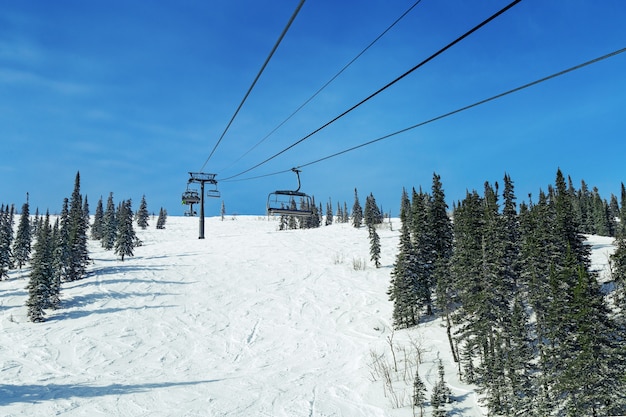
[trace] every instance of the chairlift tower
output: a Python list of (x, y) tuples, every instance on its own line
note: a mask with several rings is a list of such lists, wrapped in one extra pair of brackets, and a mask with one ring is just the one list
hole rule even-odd
[(217, 185), (217, 181), (215, 179), (216, 174), (197, 172), (189, 172), (190, 177), (187, 183), (199, 183), (201, 191), (200, 194), (200, 204), (199, 227), (199, 239), (205, 239), (204, 232), (205, 228), (204, 223), (204, 217), (205, 185), (207, 183), (214, 185)]

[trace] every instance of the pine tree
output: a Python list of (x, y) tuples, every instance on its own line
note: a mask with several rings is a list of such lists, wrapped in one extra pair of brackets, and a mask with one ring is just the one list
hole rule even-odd
[(359, 201), (357, 189), (355, 188), (354, 202), (352, 210), (352, 223), (355, 228), (359, 228), (361, 225), (363, 218), (363, 211)]
[(222, 199), (220, 211), (221, 221), (225, 221), (224, 220), (226, 212), (225, 205), (224, 201)]
[(442, 417), (447, 416), (446, 405), (452, 401), (451, 391), (445, 380), (445, 370), (441, 359), (438, 359), (438, 370), (439, 378), (433, 388), (431, 396), (431, 405), (433, 408), (433, 416)]
[(140, 206), (136, 214), (137, 226), (143, 230), (145, 230), (148, 226), (148, 220), (150, 215), (148, 211), (145, 195), (143, 195), (140, 204)]
[(364, 218), (366, 226), (381, 224), (383, 220), (383, 217), (379, 207), (377, 206), (376, 201), (372, 193), (366, 198), (364, 214)]
[(156, 229), (165, 229), (165, 225), (167, 217), (167, 214), (166, 210), (162, 207), (161, 207), (157, 221)]
[(70, 231), (71, 227), (69, 215), (69, 201), (66, 197), (63, 202), (61, 213), (59, 218), (60, 222), (58, 237), (57, 244), (56, 242), (57, 248), (58, 267), (62, 281), (70, 281), (71, 279), (68, 271), (70, 267), (72, 254), (71, 255), (70, 236)]
[(66, 271), (66, 276), (68, 281), (74, 281), (82, 278), (85, 274), (87, 265), (89, 261), (89, 256), (87, 246), (87, 233), (88, 223), (84, 212), (83, 201), (80, 191), (80, 173), (76, 174), (74, 189), (69, 204), (69, 245), (70, 255), (69, 264)]
[(331, 199), (329, 197), (329, 200), (326, 207), (326, 212), (325, 225), (327, 226), (332, 224), (333, 222), (333, 208)]
[(53, 227), (50, 242), (50, 254), (52, 261), (52, 267), (49, 285), (49, 291), (48, 304), (49, 308), (57, 309), (60, 305), (60, 296), (61, 284), (64, 268), (64, 248), (60, 226), (59, 218), (57, 218)]
[(40, 322), (44, 321), (45, 309), (49, 305), (50, 289), (49, 285), (53, 274), (50, 232), (49, 214), (47, 212), (44, 222), (38, 231), (37, 239), (34, 248), (34, 252), (31, 264), (32, 266), (29, 281), (27, 288), (29, 296), (26, 302), (28, 318), (33, 322)]
[(113, 199), (113, 194), (112, 191), (109, 195), (107, 202), (107, 206), (104, 213), (103, 220), (102, 238), (101, 243), (103, 248), (107, 250), (111, 250), (114, 248), (117, 231), (117, 224), (116, 211)]
[(452, 296), (451, 292), (453, 287), (450, 281), (450, 260), (452, 255), (453, 239), (453, 230), (452, 223), (447, 213), (447, 206), (440, 176), (435, 173), (433, 175), (430, 210), (429, 215), (429, 224), (428, 229), (431, 233), (430, 240), (433, 246), (433, 277), (436, 289), (437, 302), (446, 323), (446, 329), (449, 340), (451, 350), (455, 362), (458, 362), (458, 356), (454, 348), (451, 332), (452, 325), (450, 319)]
[(0, 208), (0, 280), (8, 276), (8, 271), (13, 267), (12, 256), (13, 233), (14, 219), (14, 207), (6, 205)]
[(417, 266), (410, 234), (410, 214), (411, 208), (407, 192), (403, 189), (401, 200), (401, 210), (400, 214), (401, 224), (399, 248), (391, 274), (391, 279), (390, 286), (388, 290), (389, 299), (394, 303), (393, 310), (393, 322), (395, 327), (400, 328), (406, 328), (418, 324), (421, 307), (415, 287)]
[(370, 242), (370, 250), (371, 260), (373, 261), (376, 268), (380, 268), (380, 261), (381, 251), (380, 242), (380, 238), (378, 234), (374, 225), (368, 226)]
[(131, 204), (131, 200), (125, 200), (120, 204), (117, 215), (118, 223), (115, 246), (115, 254), (119, 255), (122, 261), (124, 261), (125, 256), (133, 256), (133, 251), (138, 242), (133, 227), (133, 217)]
[(424, 404), (426, 400), (426, 396), (427, 388), (422, 380), (419, 375), (419, 371), (416, 369), (413, 386), (412, 405), (415, 410), (416, 406), (420, 412), (420, 417), (422, 417), (424, 412)]
[(416, 265), (415, 290), (420, 301), (420, 306), (425, 306), (427, 315), (433, 315), (433, 310), (432, 295), (434, 287), (433, 265), (435, 261), (436, 255), (434, 246), (433, 235), (429, 232), (430, 196), (426, 193), (422, 192), (421, 187), (419, 193), (414, 189), (412, 195), (410, 227)]
[(13, 245), (13, 258), (18, 268), (22, 268), (28, 261), (30, 259), (32, 239), (29, 208), (28, 195), (27, 196), (27, 201), (23, 204), (17, 231)]
[(103, 236), (104, 218), (104, 213), (102, 197), (100, 197), (97, 204), (95, 213), (93, 223), (91, 227), (91, 238), (95, 240), (101, 240)]
[[(554, 313), (561, 317), (550, 317), (555, 321), (559, 321), (562, 325), (550, 334), (552, 336), (550, 354), (551, 375), (554, 381), (552, 388), (552, 397), (559, 400), (559, 407), (565, 410), (568, 416), (588, 415), (593, 416), (623, 414), (626, 410), (626, 382), (623, 377), (626, 373), (626, 353), (623, 348), (623, 335), (609, 316), (609, 312), (599, 288), (596, 278), (581, 265), (576, 263), (575, 254), (570, 254), (566, 262), (569, 267), (563, 269), (553, 286), (558, 288), (555, 292), (561, 295), (560, 306), (555, 306)], [(572, 282), (570, 275), (574, 275), (576, 280), (574, 286), (564, 286), (563, 282)]]

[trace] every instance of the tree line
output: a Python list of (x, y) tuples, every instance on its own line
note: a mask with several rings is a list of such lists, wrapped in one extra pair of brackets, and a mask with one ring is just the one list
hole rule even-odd
[[(626, 414), (626, 191), (622, 183), (620, 203), (613, 196), (608, 204), (600, 198), (597, 189), (588, 193), (585, 181), (577, 191), (558, 169), (555, 184), (540, 192), (535, 202), (532, 198), (517, 205), (513, 182), (508, 175), (504, 176), (503, 187), (486, 182), (482, 193), (471, 191), (449, 211), (439, 176), (434, 174), (431, 193), (413, 189), (411, 195), (403, 189), (401, 201), (399, 250), (393, 267), (388, 294), (393, 304), (393, 322), (396, 329), (418, 325), (423, 316), (439, 316), (446, 327), (450, 348), (462, 379), (477, 386), (490, 415), (513, 416), (591, 416)], [(590, 246), (585, 243), (584, 233), (616, 235), (616, 251), (611, 260), (612, 285), (602, 288), (598, 282), (598, 273), (591, 268)]]
[[(83, 197), (80, 191), (80, 173), (76, 173), (72, 197), (64, 199), (61, 211), (58, 216), (51, 216), (48, 211), (41, 217), (37, 211), (31, 219), (28, 197), (21, 209), (20, 219), (14, 236), (14, 206), (2, 205), (0, 209), (0, 280), (8, 278), (8, 271), (29, 264), (28, 298), (26, 302), (28, 318), (34, 322), (44, 321), (45, 309), (59, 309), (61, 283), (79, 280), (85, 277), (87, 268), (91, 261), (87, 245), (89, 228), (91, 239), (99, 240), (103, 248), (114, 251), (122, 261), (128, 256), (133, 256), (133, 250), (142, 243), (137, 237), (134, 228), (134, 222), (142, 229), (147, 228), (150, 215), (147, 209), (147, 204), (144, 195), (136, 214), (132, 209), (131, 200), (125, 200), (115, 206), (112, 192), (109, 196), (106, 210), (103, 209), (102, 197), (98, 202), (93, 223), (91, 224), (87, 197)], [(164, 229), (167, 216), (166, 210), (161, 208), (156, 228)]]

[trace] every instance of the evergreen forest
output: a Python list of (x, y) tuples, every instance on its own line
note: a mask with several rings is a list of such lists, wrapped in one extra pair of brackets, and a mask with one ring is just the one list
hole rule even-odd
[[(482, 192), (468, 191), (464, 199), (447, 207), (440, 177), (434, 174), (431, 192), (416, 190), (402, 192), (399, 248), (392, 272), (388, 295), (393, 304), (393, 323), (396, 328), (409, 328), (436, 316), (445, 323), (450, 349), (462, 380), (476, 385), (490, 416), (601, 416), (626, 414), (626, 280), (626, 191), (622, 185), (620, 201), (613, 195), (608, 202), (600, 198), (597, 188), (590, 191), (584, 181), (578, 190), (558, 169), (554, 185), (518, 205), (512, 179), (505, 174), (502, 186), (485, 182)], [(611, 260), (611, 282), (601, 285), (590, 261), (590, 248), (585, 243), (585, 234), (615, 236), (617, 249)]]
[[(133, 256), (133, 249), (142, 243), (135, 234), (134, 223), (141, 229), (147, 228), (150, 216), (144, 195), (136, 213), (132, 211), (131, 200), (124, 200), (116, 207), (113, 201), (113, 193), (109, 194), (106, 211), (100, 198), (91, 225), (88, 200), (80, 192), (80, 173), (77, 173), (71, 198), (64, 198), (60, 214), (53, 216), (47, 210), (45, 215), (40, 215), (38, 209), (32, 217), (28, 199), (21, 207), (19, 221), (15, 232), (15, 207), (3, 204), (0, 208), (0, 280), (7, 278), (9, 270), (29, 265), (30, 269), (27, 287), (28, 297), (26, 302), (28, 318), (33, 322), (45, 322), (45, 310), (50, 309), (57, 309), (61, 307), (61, 283), (79, 280), (86, 276), (88, 266), (91, 262), (89, 255), (87, 242), (89, 238), (100, 241), (103, 248), (114, 251), (122, 262), (125, 257)], [(157, 228), (161, 229), (165, 228), (167, 213), (162, 207), (157, 222)]]

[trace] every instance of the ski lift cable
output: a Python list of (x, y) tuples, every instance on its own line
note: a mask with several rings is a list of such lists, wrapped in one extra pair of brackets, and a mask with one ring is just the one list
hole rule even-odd
[(449, 49), (495, 19), (523, 0), (514, 0), (514, 1), (465, 33), (421, 62), (410, 69), (351, 107), (321, 126), (287, 147), (257, 164), (239, 173), (226, 178), (225, 180), (235, 178), (251, 171), (261, 166), (291, 149), (303, 142), (341, 118), (387, 89)]
[(198, 172), (202, 172), (205, 166), (206, 166), (229, 129), (257, 82), (287, 32), (306, 0), (301, 0), (289, 20), (269, 54), (243, 98), (215, 145), (204, 163)]
[(308, 104), (327, 87), (333, 82), (356, 61), (377, 42), (407, 15), (423, 0), (417, 0), (405, 11), (389, 26), (353, 58), (346, 64), (333, 76), (298, 107), (285, 119), (281, 122), (260, 140), (247, 151), (234, 161), (228, 168), (231, 167), (255, 149), (271, 136)]
[[(399, 130), (372, 140), (318, 159), (295, 167), (297, 169), (313, 165), (318, 163), (387, 139), (414, 129), (451, 116), (512, 94), (534, 86), (574, 71), (613, 57), (626, 52), (626, 47), (614, 51), (571, 67), (517, 87), (471, 104), (446, 113), (419, 123)], [(228, 179), (229, 182), (251, 180), (280, 174), (291, 171), (294, 168), (290, 169), (238, 180)]]

